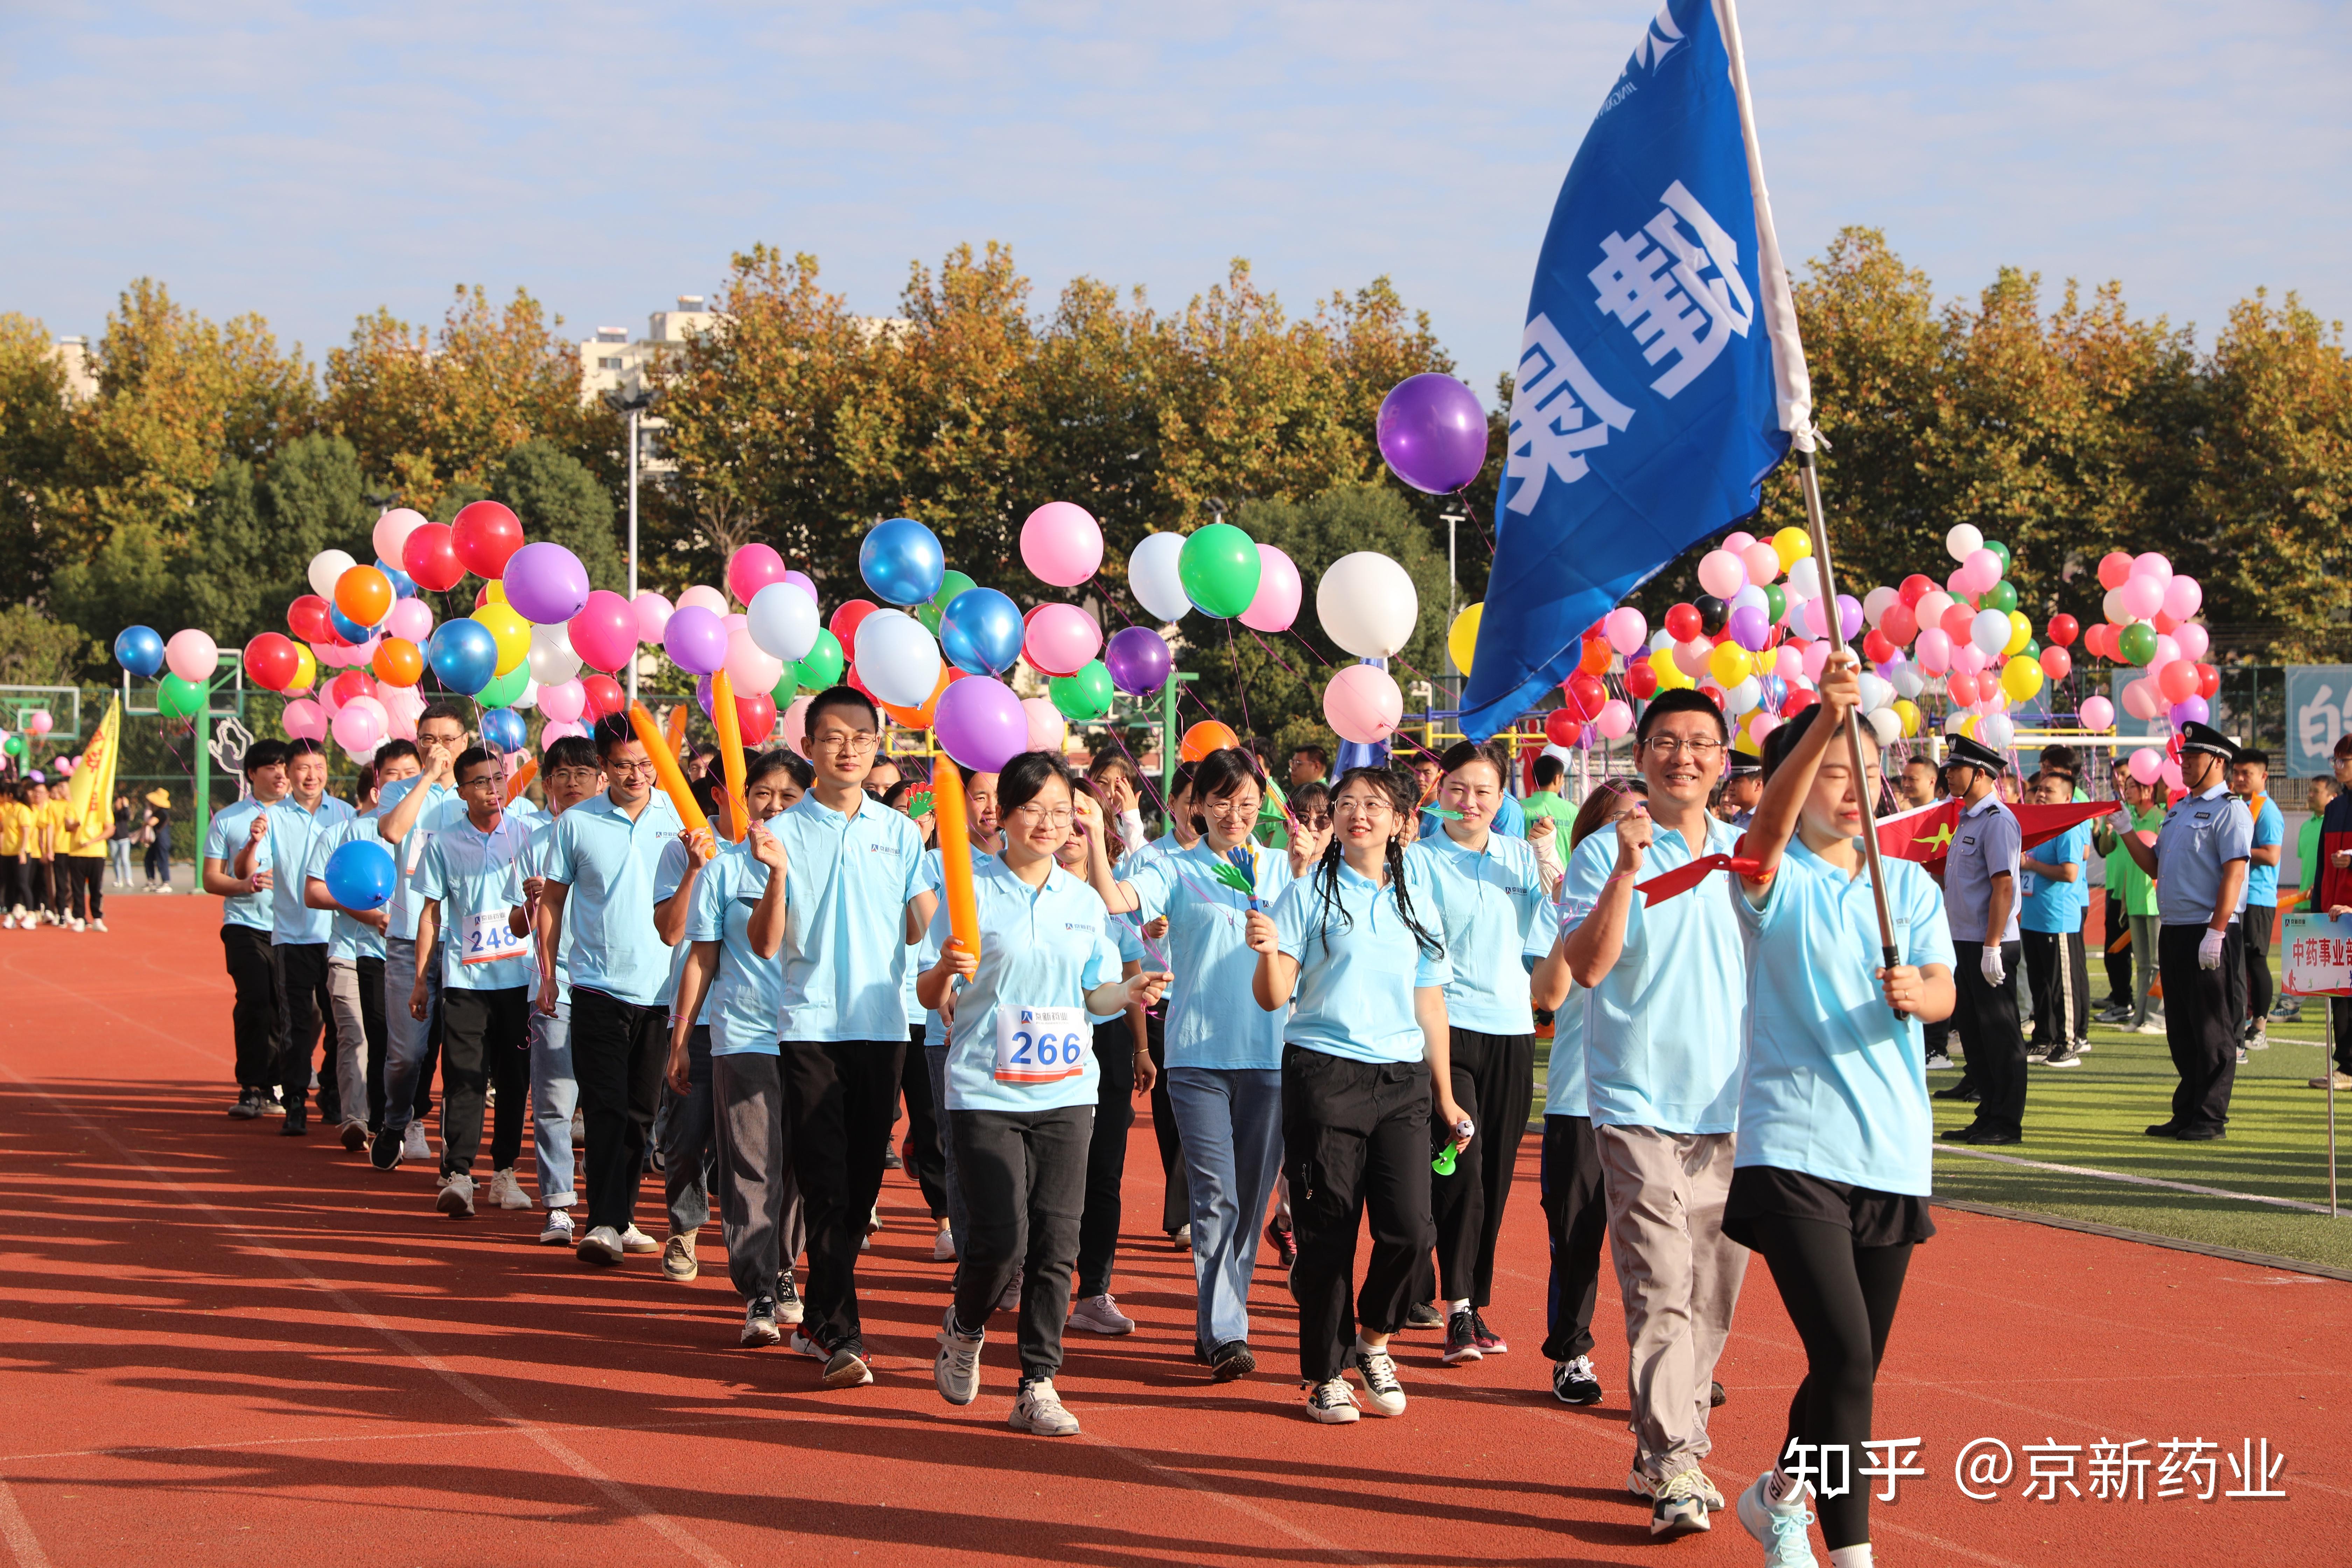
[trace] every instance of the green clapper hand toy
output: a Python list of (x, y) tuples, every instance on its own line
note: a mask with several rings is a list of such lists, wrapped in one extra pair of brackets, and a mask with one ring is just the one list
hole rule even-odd
[(1450, 1175), (1454, 1173), (1459, 1151), (1474, 1133), (1475, 1128), (1471, 1121), (1465, 1120), (1455, 1126), (1456, 1141), (1449, 1142), (1432, 1162), (1433, 1172), (1440, 1175)]

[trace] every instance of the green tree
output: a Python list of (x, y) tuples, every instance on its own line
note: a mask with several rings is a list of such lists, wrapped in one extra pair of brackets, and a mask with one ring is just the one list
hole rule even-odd
[(620, 590), (625, 584), (625, 567), (614, 531), (614, 503), (611, 493), (578, 458), (551, 440), (537, 437), (509, 449), (495, 469), (491, 488), (497, 498), (515, 510), (530, 540), (551, 540), (568, 547), (582, 560), (594, 585)]
[(49, 334), (38, 321), (15, 313), (0, 313), (0, 580), (14, 584), (13, 592), (30, 597), (43, 591), (51, 570), (58, 507), (69, 473), (73, 434), (64, 371), (54, 354)]
[(61, 685), (74, 683), (82, 668), (101, 660), (106, 655), (74, 625), (55, 620), (25, 605), (0, 605), (0, 685)]

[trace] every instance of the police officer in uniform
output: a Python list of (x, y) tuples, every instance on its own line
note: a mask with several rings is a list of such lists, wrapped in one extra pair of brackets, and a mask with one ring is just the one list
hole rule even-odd
[(1999, 799), (1998, 782), (2007, 764), (2002, 754), (1968, 736), (1954, 736), (1942, 771), (1947, 793), (1963, 803), (1947, 858), (1944, 883), (1947, 913), (1954, 946), (1958, 1004), (1953, 1016), (1966, 1057), (1968, 1079), (1979, 1096), (1973, 1122), (1945, 1133), (1947, 1141), (1974, 1144), (2019, 1143), (2027, 1089), (2027, 1064), (2015, 983), (2022, 953), (2018, 917), (2021, 831), (2016, 816)]
[(2150, 846), (2135, 833), (2122, 838), (2136, 865), (2158, 879), (2159, 924), (2157, 961), (2165, 993), (2168, 1042), (2179, 1078), (2168, 1120), (2145, 1129), (2148, 1135), (2200, 1142), (2224, 1138), (2246, 1001), (2242, 916), (2252, 844), (2252, 821), (2244, 803), (2229, 793), (2226, 774), (2241, 750), (2230, 738), (2208, 725), (2189, 722), (2181, 731), (2179, 764), (2189, 795), (2173, 808)]
[(1762, 795), (1762, 773), (1760, 758), (1746, 751), (1728, 753), (1727, 768), (1717, 805), (1717, 815), (1735, 828), (1744, 832), (1751, 824), (1755, 808)]

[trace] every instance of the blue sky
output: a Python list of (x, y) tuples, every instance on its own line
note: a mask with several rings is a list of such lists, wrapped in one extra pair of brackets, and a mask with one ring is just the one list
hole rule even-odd
[[(244, 3), (0, 6), (0, 306), (93, 336), (124, 282), (152, 273), (207, 314), (258, 310), (316, 359), (374, 306), (436, 321), (456, 282), (530, 288), (584, 334), (719, 286), (730, 252), (761, 240), (820, 256), (829, 284), (867, 312), (889, 312), (908, 268), (961, 240), (1010, 242), (1045, 306), (1072, 275), (1140, 286), (1172, 310), (1244, 255), (1292, 310), (1388, 273), (1484, 393), (1512, 359), (1540, 231), (1580, 136), (1649, 15), (1639, 0), (1258, 3), (756, 5)], [(1875, 223), (1946, 297), (1976, 290), (2005, 262), (2062, 279), (2121, 278), (2135, 310), (2195, 323), (2208, 344), (2231, 304), (2258, 286), (2297, 290), (2326, 318), (2352, 315), (2352, 26), (2345, 6), (2276, 0), (1988, 0), (1971, 5), (1747, 0), (1741, 8), (1777, 216), (1790, 257), (1813, 256), (1842, 224)]]

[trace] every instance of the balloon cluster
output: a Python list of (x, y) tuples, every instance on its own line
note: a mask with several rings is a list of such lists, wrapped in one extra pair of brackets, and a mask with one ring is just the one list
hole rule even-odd
[[(2202, 589), (2195, 578), (2175, 574), (2166, 555), (2152, 552), (2135, 556), (2114, 551), (2100, 562), (2097, 577), (2104, 590), (2103, 621), (2083, 630), (2084, 646), (2096, 657), (2140, 668), (2143, 673), (2121, 689), (2123, 705), (2132, 717), (2145, 721), (2167, 718), (2176, 730), (2186, 723), (2210, 721), (2210, 702), (2219, 689), (2219, 669), (2201, 660), (2210, 646), (2207, 628), (2191, 619), (2202, 605)], [(2113, 713), (2104, 699), (2092, 699), (2100, 704), (2111, 723)]]

